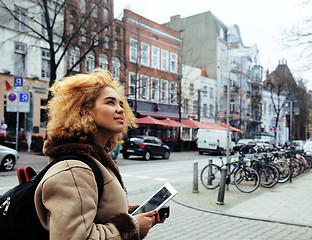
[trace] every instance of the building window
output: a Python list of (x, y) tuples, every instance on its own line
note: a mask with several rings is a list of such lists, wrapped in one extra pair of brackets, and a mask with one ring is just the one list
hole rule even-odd
[(192, 95), (193, 95), (195, 91), (194, 88), (194, 83), (190, 83), (189, 86), (189, 94)]
[(120, 60), (116, 57), (115, 56), (112, 60), (112, 74), (114, 78), (119, 79), (120, 79), (120, 65), (121, 67)]
[(198, 102), (199, 101), (195, 100), (193, 102), (193, 113), (197, 113), (198, 111)]
[(159, 100), (159, 80), (155, 78), (151, 78), (151, 100), (158, 102)]
[(86, 73), (90, 73), (93, 72), (95, 64), (95, 58), (93, 54), (92, 53), (88, 53), (90, 54), (87, 54), (85, 61), (85, 71)]
[(137, 96), (137, 79), (135, 78), (135, 74), (133, 73), (129, 73), (129, 97), (130, 97), (134, 98), (136, 93)]
[(141, 76), (140, 83), (140, 98), (146, 100), (150, 99), (149, 98), (149, 78), (146, 76)]
[(168, 81), (166, 80), (161, 80), (161, 102), (166, 103), (168, 103)]
[(104, 45), (105, 49), (109, 49), (109, 38), (110, 37), (106, 36), (104, 38)]
[(109, 22), (109, 10), (106, 8), (105, 7), (103, 12), (104, 14), (104, 22), (107, 23)]
[(130, 38), (130, 58), (129, 60), (133, 62), (136, 62), (137, 61), (138, 53), (138, 45), (137, 40), (133, 39)]
[(207, 104), (203, 104), (203, 116), (206, 117), (207, 117), (207, 112), (208, 108), (207, 110)]
[(272, 113), (272, 106), (273, 105), (269, 104), (269, 113), (267, 114), (271, 115)]
[(170, 103), (174, 104), (177, 103), (177, 83), (173, 82), (171, 82), (170, 85)]
[(263, 104), (263, 113), (265, 116), (266, 112), (266, 107), (267, 103), (265, 101)]
[(203, 89), (203, 91), (201, 92), (205, 98), (206, 97), (208, 96), (208, 90), (207, 86), (204, 86)]
[(159, 55), (160, 49), (156, 47), (152, 46), (152, 61), (151, 66), (156, 69), (159, 69), (159, 59), (160, 61)]
[(232, 99), (230, 101), (230, 112), (233, 113), (235, 112), (235, 101), (236, 100)]
[(51, 59), (49, 50), (45, 49), (42, 49), (42, 56), (41, 54), (42, 59), (40, 60), (42, 60), (41, 71), (41, 78), (47, 80), (49, 80), (50, 76), (50, 61)]
[(214, 90), (211, 86), (210, 89), (210, 98), (212, 98), (213, 100), (214, 96), (214, 91), (212, 90)]
[(175, 73), (177, 73), (178, 69), (178, 55), (175, 53), (170, 53), (170, 72)]
[(101, 69), (108, 70), (108, 58), (106, 54), (100, 54), (99, 59), (99, 66)]
[(94, 18), (98, 18), (98, 6), (96, 4), (92, 4), (92, 15)]
[(14, 71), (15, 75), (20, 76), (26, 76), (26, 57), (27, 47), (25, 44), (19, 43), (15, 43), (14, 58)]
[(99, 42), (98, 37), (98, 33), (96, 32), (92, 32), (92, 33), (93, 38), (94, 46), (97, 46)]
[(184, 101), (184, 106), (183, 107), (185, 113), (186, 111), (186, 114), (189, 110), (189, 101), (190, 100), (186, 99)]
[(114, 50), (117, 51), (118, 49), (118, 41), (116, 39), (114, 42)]
[[(79, 48), (75, 47), (74, 49), (70, 50), (69, 65), (70, 69), (71, 68), (79, 61), (80, 56), (80, 52)], [(78, 72), (79, 70), (80, 72), (80, 66), (78, 63), (73, 69), (73, 70)]]
[(169, 55), (168, 51), (162, 49), (161, 52), (161, 70), (166, 71), (168, 71), (168, 65)]
[(86, 13), (86, 0), (80, 0), (80, 12), (82, 13)]
[(72, 35), (74, 32), (75, 25), (71, 23), (69, 26), (69, 33)]
[(85, 28), (81, 28), (80, 30), (81, 38), (81, 42), (86, 42), (86, 29)]
[(149, 44), (144, 43), (143, 41), (141, 44), (141, 64), (145, 66), (149, 66), (150, 64), (150, 48)]
[(19, 31), (26, 32), (27, 30), (27, 26), (26, 28), (27, 22), (27, 18), (28, 10), (24, 8), (14, 5), (14, 14), (16, 18), (14, 18), (14, 29)]
[(213, 117), (213, 106), (211, 103), (209, 106), (209, 116), (212, 117)]

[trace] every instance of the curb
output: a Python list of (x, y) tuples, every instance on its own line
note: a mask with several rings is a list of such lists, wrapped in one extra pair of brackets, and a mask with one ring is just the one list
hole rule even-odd
[(233, 214), (221, 212), (219, 211), (211, 210), (199, 207), (194, 206), (183, 202), (175, 199), (174, 197), (172, 200), (173, 201), (178, 204), (192, 209), (209, 213), (214, 214), (221, 215), (229, 217), (239, 218), (249, 220), (259, 221), (275, 223), (287, 225), (290, 225), (300, 227), (305, 227), (312, 228), (312, 225), (306, 224), (294, 223), (283, 221), (269, 219), (263, 218), (259, 218), (246, 216)]

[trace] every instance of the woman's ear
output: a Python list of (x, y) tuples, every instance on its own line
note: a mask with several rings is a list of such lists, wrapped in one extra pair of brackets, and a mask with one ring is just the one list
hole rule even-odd
[(88, 116), (89, 114), (88, 109), (86, 107), (82, 107), (80, 111), (81, 116)]

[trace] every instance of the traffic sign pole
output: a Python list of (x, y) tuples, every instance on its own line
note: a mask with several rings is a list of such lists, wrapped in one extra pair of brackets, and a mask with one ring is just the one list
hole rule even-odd
[(20, 95), (19, 90), (22, 89), (23, 85), (23, 78), (14, 78), (14, 86), (17, 91), (18, 99), (17, 103), (16, 120), (16, 151), (18, 151), (18, 141), (19, 125), (19, 109)]

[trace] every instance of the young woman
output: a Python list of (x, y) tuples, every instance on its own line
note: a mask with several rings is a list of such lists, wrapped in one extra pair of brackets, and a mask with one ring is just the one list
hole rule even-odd
[(81, 74), (63, 79), (55, 83), (51, 89), (53, 96), (48, 105), (49, 117), (47, 128), (50, 139), (45, 142), (44, 151), (45, 155), (49, 156), (49, 162), (56, 158), (66, 154), (78, 154), (93, 159), (97, 164), (103, 174), (104, 186), (102, 198), (98, 200), (97, 184), (92, 170), (83, 162), (71, 159), (59, 162), (50, 168), (36, 189), (35, 198), (36, 209), (42, 225), (49, 231), (50, 239), (142, 239), (155, 224), (164, 222), (165, 218), (161, 220), (157, 212), (150, 212), (133, 216), (129, 214), (136, 207), (129, 207), (123, 182), (117, 166), (108, 153), (115, 148), (120, 141), (122, 132), (126, 132), (129, 127), (136, 127), (135, 118), (129, 106), (118, 81), (114, 80), (108, 71), (97, 69), (91, 74)]

